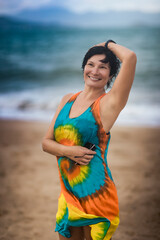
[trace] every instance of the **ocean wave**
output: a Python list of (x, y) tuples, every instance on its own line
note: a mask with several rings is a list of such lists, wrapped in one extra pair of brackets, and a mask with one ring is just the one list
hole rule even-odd
[[(28, 90), (21, 92), (17, 93), (17, 92), (5, 94), (0, 94), (0, 118), (7, 118), (18, 119), (29, 120), (50, 121), (52, 118), (61, 100), (64, 95), (70, 92), (74, 92), (75, 93), (81, 90), (83, 88), (78, 87), (74, 89), (72, 86), (72, 91), (70, 91), (71, 87), (65, 87), (67, 88), (54, 87), (34, 89), (29, 91)], [(140, 91), (138, 92), (135, 88), (131, 93), (127, 104), (118, 117), (116, 123), (124, 125), (139, 125), (160, 126), (160, 117), (159, 104), (153, 97), (153, 95), (148, 92)], [(154, 97), (158, 97), (157, 92)], [(147, 101), (143, 100), (147, 97)]]

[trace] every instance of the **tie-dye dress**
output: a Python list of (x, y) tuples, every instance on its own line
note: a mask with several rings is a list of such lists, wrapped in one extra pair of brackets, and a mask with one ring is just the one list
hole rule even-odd
[(79, 93), (74, 94), (64, 106), (57, 117), (54, 128), (54, 138), (58, 143), (70, 146), (75, 146), (77, 145), (84, 146), (86, 142), (90, 142), (96, 145), (96, 153), (88, 165), (76, 165), (75, 162), (65, 156), (57, 158), (61, 187), (61, 191), (58, 203), (58, 211), (56, 215), (56, 231), (67, 238), (71, 237), (69, 229), (70, 226), (85, 226), (87, 225), (91, 227), (91, 235), (93, 240), (109, 240), (115, 231), (119, 224), (119, 211), (117, 191), (112, 175), (107, 163), (107, 156), (108, 148), (111, 136), (109, 131), (108, 135), (103, 128), (100, 118), (99, 103), (100, 100), (106, 93), (102, 95), (83, 113), (79, 116), (71, 119), (69, 116), (71, 108), (76, 98), (80, 92)]

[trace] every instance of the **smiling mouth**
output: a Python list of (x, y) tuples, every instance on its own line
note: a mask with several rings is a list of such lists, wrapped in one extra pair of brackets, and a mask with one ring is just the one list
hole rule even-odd
[(102, 80), (100, 78), (96, 78), (89, 76), (88, 76), (91, 80), (96, 81)]

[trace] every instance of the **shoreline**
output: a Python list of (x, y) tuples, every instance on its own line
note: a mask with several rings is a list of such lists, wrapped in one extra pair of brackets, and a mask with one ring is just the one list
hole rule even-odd
[[(149, 128), (150, 129), (154, 128), (152, 129), (160, 129), (160, 125), (148, 124), (133, 124), (129, 123), (123, 124), (125, 123), (118, 123), (116, 121), (110, 131), (112, 131), (112, 129), (117, 128), (124, 128), (122, 127), (127, 128), (135, 128), (140, 129), (138, 128), (147, 129)], [(34, 124), (35, 123), (47, 125), (48, 125), (48, 127), (51, 122), (49, 119), (48, 121), (42, 120), (32, 119), (28, 119), (24, 120), (26, 119), (10, 118), (0, 117), (0, 122), (12, 122), (27, 123), (32, 124), (32, 123)], [(51, 120), (53, 119), (52, 117)]]
[[(57, 233), (54, 232), (55, 222), (55, 217), (57, 209), (58, 198), (60, 191), (60, 185), (56, 159), (55, 156), (48, 154), (42, 151), (41, 143), (42, 139), (48, 128), (50, 123), (31, 121), (0, 119), (0, 179), (1, 183), (0, 194), (0, 223), (1, 227), (0, 232), (0, 238), (4, 240), (12, 239), (13, 240), (29, 239), (40, 240), (38, 239), (58, 240)], [(160, 234), (159, 226), (160, 222), (159, 216), (160, 210), (159, 203), (160, 197), (159, 190), (159, 174), (160, 168), (159, 159), (160, 151), (159, 147), (160, 137), (160, 127), (122, 126), (114, 125), (111, 130), (111, 138), (108, 151), (107, 160), (118, 192), (120, 215), (120, 224), (113, 236), (114, 240), (122, 239), (127, 240), (131, 239), (140, 240), (152, 239), (157, 240)]]

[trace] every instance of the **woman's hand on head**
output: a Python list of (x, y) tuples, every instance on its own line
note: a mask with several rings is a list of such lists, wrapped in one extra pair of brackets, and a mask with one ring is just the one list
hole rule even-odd
[(88, 165), (89, 163), (96, 153), (96, 152), (89, 149), (85, 147), (79, 146), (67, 146), (68, 149), (67, 150), (68, 153), (65, 156), (69, 158), (74, 161), (75, 161), (75, 163), (82, 165)]

